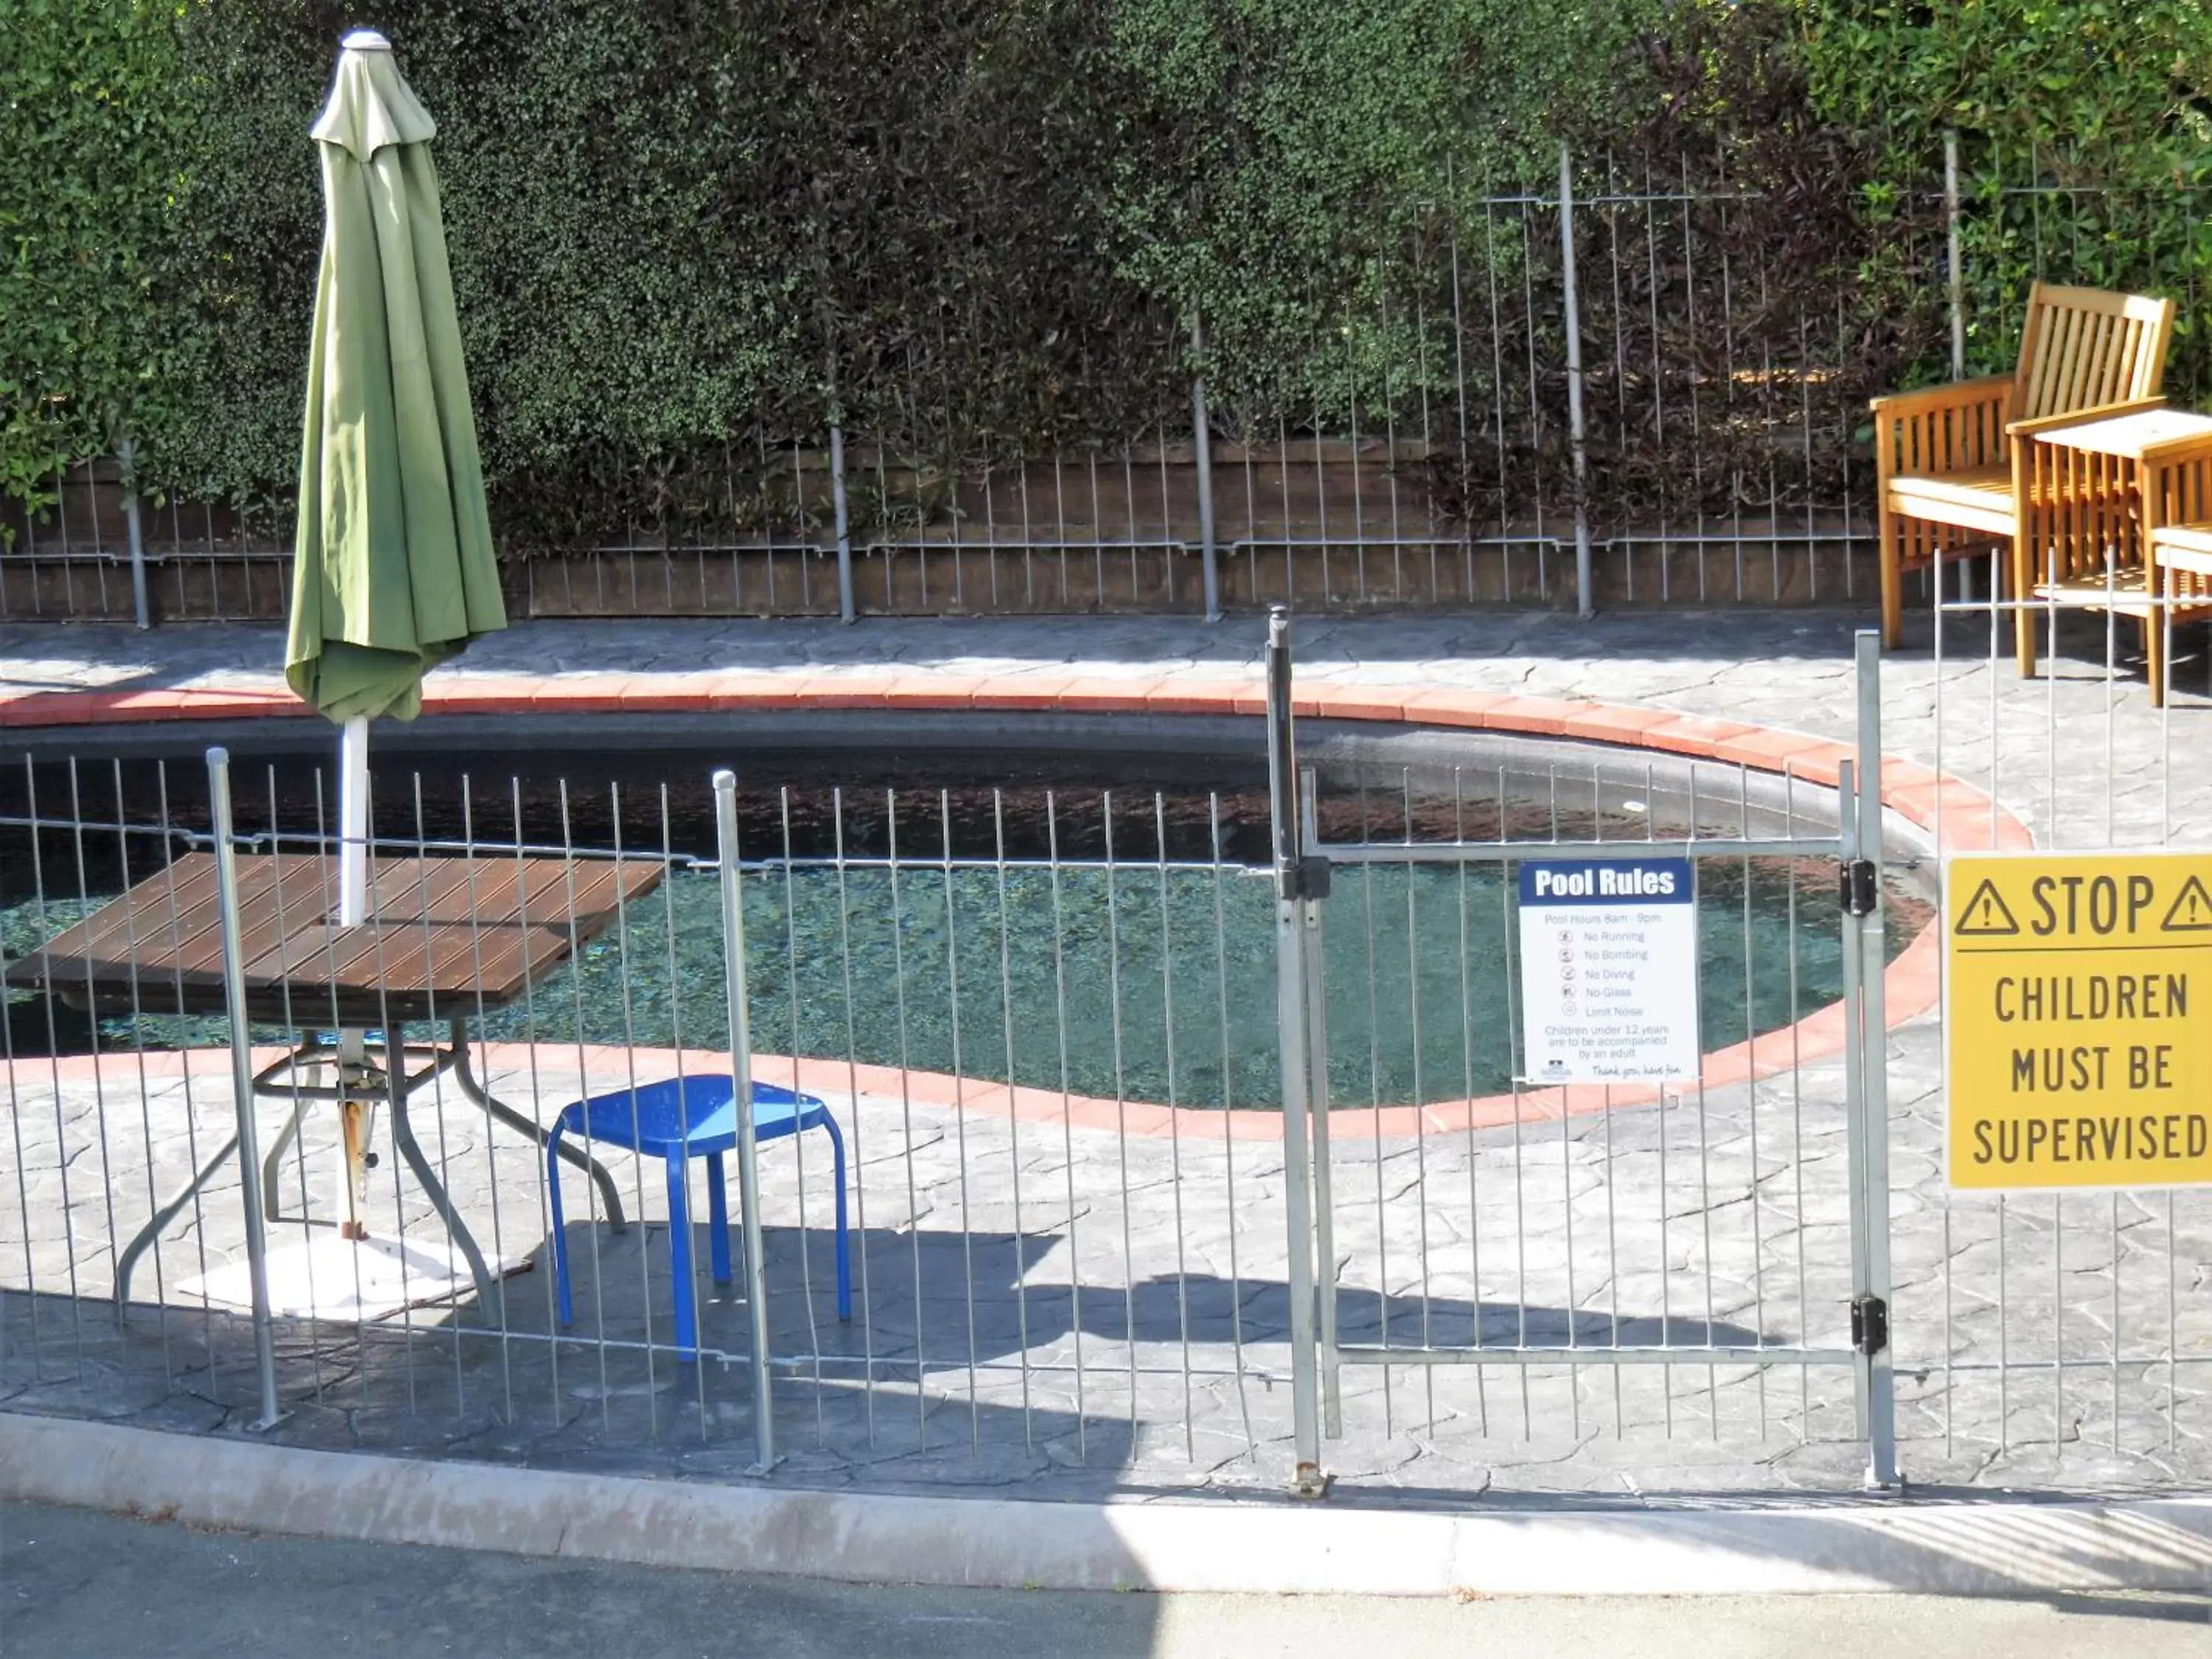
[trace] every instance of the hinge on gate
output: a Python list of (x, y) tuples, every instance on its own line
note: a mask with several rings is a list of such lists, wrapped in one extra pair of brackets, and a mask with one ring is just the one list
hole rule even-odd
[(1852, 1347), (1860, 1353), (1873, 1356), (1887, 1347), (1889, 1337), (1887, 1304), (1882, 1298), (1869, 1294), (1854, 1297), (1850, 1305)]
[(1854, 916), (1863, 916), (1873, 913), (1878, 902), (1878, 867), (1872, 860), (1856, 860), (1844, 863), (1840, 868), (1840, 896), (1844, 913)]
[(1331, 887), (1331, 866), (1325, 857), (1309, 855), (1302, 857), (1287, 866), (1284, 873), (1284, 899), (1291, 902), (1326, 899), (1329, 895)]

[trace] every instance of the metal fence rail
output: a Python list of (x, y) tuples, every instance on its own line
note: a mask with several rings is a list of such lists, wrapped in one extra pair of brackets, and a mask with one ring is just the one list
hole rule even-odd
[[(1046, 453), (962, 453), (939, 387), (904, 384), (823, 425), (741, 433), (688, 476), (666, 521), (514, 559), (507, 569), (509, 605), (528, 617), (1115, 612), (1216, 615), (1285, 602), (1307, 611), (1510, 605), (1562, 608), (1851, 603), (1870, 591), (1871, 470), (1861, 437), (1873, 361), (1846, 303), (1854, 273), (1809, 278), (1790, 247), (1736, 245), (1738, 227), (1759, 204), (1721, 161), (1670, 178), (1634, 161), (1563, 154), (1558, 178), (1476, 197), (1419, 244), (1379, 254), (1370, 294), (1323, 322), (1297, 386), (1250, 383), (1194, 322), (1188, 378), (1160, 387), (1139, 428)], [(136, 502), (106, 461), (63, 479), (57, 507), (0, 551), (0, 618), (241, 619), (284, 615), (288, 526), (199, 504)], [(1948, 331), (1952, 370), (2006, 362), (2019, 318), (2010, 264), (2058, 281), (2155, 283), (2159, 272), (2111, 272), (2074, 209), (2087, 200), (2127, 210), (2126, 193), (2049, 183), (2031, 155), (1992, 189), (1930, 164), (1928, 191), (1903, 204), (1881, 253), (1925, 368)], [(2203, 356), (2188, 347), (2167, 387), (2179, 401), (2202, 396)], [(2159, 248), (2156, 264), (2194, 271), (2179, 248)]]

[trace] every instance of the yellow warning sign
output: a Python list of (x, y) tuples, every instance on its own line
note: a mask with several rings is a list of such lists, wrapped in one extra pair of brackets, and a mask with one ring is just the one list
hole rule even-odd
[(1947, 860), (1944, 890), (1948, 1177), (1953, 1188), (1979, 1189), (2148, 1187), (2212, 1183), (2212, 853), (1959, 854)]

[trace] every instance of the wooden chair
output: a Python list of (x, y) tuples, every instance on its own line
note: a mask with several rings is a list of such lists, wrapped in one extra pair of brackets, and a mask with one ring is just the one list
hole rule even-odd
[[(2022, 450), (2035, 430), (2159, 404), (2175, 310), (2172, 301), (2038, 283), (2031, 289), (2018, 366), (2014, 373), (1873, 399), (1880, 522), (1882, 629), (1886, 647), (1899, 642), (1904, 575), (2009, 545), (2014, 569), (2030, 568), (2027, 543), (2032, 498)], [(2014, 614), (2015, 636), (2024, 670), (2033, 664), (2033, 619), (2024, 608)]]
[(2146, 605), (2143, 621), (2150, 694), (2154, 706), (2162, 706), (2167, 694), (2170, 667), (2169, 635), (2172, 628), (2212, 614), (2212, 435), (2167, 446), (2148, 459), (2142, 479), (2144, 550), (2142, 580), (2146, 593), (2164, 603)]

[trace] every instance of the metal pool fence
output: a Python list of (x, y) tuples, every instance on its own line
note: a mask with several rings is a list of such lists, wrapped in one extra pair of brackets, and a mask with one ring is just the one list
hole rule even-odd
[[(2033, 1478), (2067, 1448), (2091, 1476), (2142, 1470), (2174, 1485), (2206, 1480), (2212, 1419), (2212, 1188), (2002, 1194), (1945, 1191), (1938, 1169), (1912, 1218), (1909, 1253), (1900, 1256), (1898, 1322), (1901, 1431), (1992, 1471)], [(2176, 624), (2186, 605), (2109, 571), (2106, 593), (2092, 580), (2070, 592), (2000, 599), (1998, 556), (1946, 579), (1926, 643), (1907, 647), (1894, 671), (1913, 685), (1909, 740), (1941, 770), (1969, 781), (2024, 819), (2041, 851), (2212, 849), (2212, 772), (2201, 761), (2212, 704), (2205, 634)], [(1893, 1060), (1932, 1113), (1941, 1097), (1935, 1032)], [(2152, 629), (2160, 633), (2171, 682), (2161, 706), (2148, 697), (2146, 659)], [(2035, 641), (2039, 665), (2030, 678), (2016, 666), (2016, 629), (2025, 625)]]
[[(1449, 226), (1376, 258), (1370, 294), (1321, 322), (1297, 385), (1279, 385), (1193, 330), (1190, 362), (1128, 396), (1150, 412), (1132, 428), (1047, 453), (964, 453), (942, 386), (891, 381), (842, 410), (764, 419), (696, 465), (683, 529), (641, 526), (601, 542), (517, 559), (507, 568), (510, 608), (528, 617), (1126, 612), (1215, 616), (1285, 602), (1305, 612), (1509, 605), (1577, 608), (1852, 603), (1871, 596), (1873, 522), (1865, 397), (1885, 389), (1850, 306), (1862, 274), (1810, 270), (1828, 256), (1717, 161), (1694, 171), (1564, 154), (1557, 177), (1483, 191), (1440, 179)], [(130, 467), (104, 462), (64, 479), (55, 509), (0, 553), (0, 618), (241, 619), (283, 616), (289, 569), (282, 517), (266, 529), (210, 507), (136, 501), (122, 486)], [(2158, 272), (2113, 271), (2084, 216), (2136, 215), (2127, 192), (2050, 181), (2032, 155), (1961, 192), (1955, 168), (1902, 204), (1879, 250), (1884, 276), (1933, 353), (1948, 319), (1953, 372), (2003, 355), (2027, 278), (2176, 287)], [(2200, 356), (2185, 344), (2167, 389), (2180, 402), (2202, 395)], [(2154, 249), (2162, 272), (2194, 271), (2187, 247)]]
[[(1010, 825), (1005, 799), (757, 790), (406, 781), (379, 801), (372, 930), (331, 933), (335, 843), (319, 781), (232, 765), (22, 760), (7, 785), (8, 1109), (15, 1172), (3, 1222), (9, 1387), (21, 1401), (200, 1402), (266, 1419), (342, 1419), (382, 1443), (471, 1422), (574, 1441), (751, 1447), (758, 1382), (752, 1356), (768, 1357), (790, 1435), (817, 1455), (869, 1459), (1056, 1445), (1114, 1464), (1141, 1429), (1196, 1441), (1214, 1393), (1266, 1388), (1281, 1312), (1246, 1308), (1282, 1242), (1235, 1208), (1254, 1156), (1240, 1097), (1261, 1042), (1232, 940), (1267, 942), (1265, 895), (1234, 861), (1219, 800), (1047, 793)], [(669, 1217), (722, 1213), (703, 1158), (671, 1182), (605, 1137), (642, 1127), (635, 1104), (571, 1129), (565, 1291), (543, 1134), (570, 1102), (741, 1074), (821, 1101), (757, 1158), (735, 1137), (731, 1212), (760, 1231), (750, 1279), (724, 1267), (705, 1224), (686, 1263)], [(118, 893), (157, 890), (76, 955), (40, 955)], [(250, 1314), (259, 1275), (275, 1324), (262, 1398)], [(519, 933), (544, 936), (549, 972), (502, 981)], [(420, 1157), (380, 1163), (378, 1113), (419, 1140)], [(351, 1103), (335, 1101), (349, 1025), (360, 1027)], [(343, 1175), (351, 1138), (365, 1150), (356, 1194)], [(257, 1202), (276, 1243), (254, 1261)], [(255, 1120), (280, 1130), (258, 1157)], [(610, 890), (604, 871), (649, 872)]]
[[(1783, 1484), (2069, 1475), (2087, 1442), (2130, 1476), (2203, 1467), (2205, 1194), (1980, 1200), (1942, 1191), (1930, 1022), (1886, 1030), (1884, 964), (1927, 923), (1932, 842), (1884, 830), (1867, 787), (1599, 750), (1490, 766), (1346, 762), (1305, 776), (1285, 719), (1276, 724), (1276, 801), (1229, 792), (848, 789), (675, 775), (649, 786), (387, 769), (376, 797), (373, 928), (332, 929), (336, 808), (313, 765), (15, 757), (0, 774), (0, 944), (6, 954), (0, 1394), (9, 1406), (198, 1428), (246, 1424), (305, 1442), (730, 1474), (777, 1462), (800, 1476), (927, 1482), (1388, 1480), (1417, 1455), (1427, 1485), (1700, 1484), (1743, 1465)], [(1669, 853), (1699, 869), (1704, 1063), (1693, 1085), (1576, 1097), (1519, 1082), (1516, 860)], [(2179, 841), (2208, 803), (2174, 759), (2188, 707), (2130, 723), (2125, 664), (2081, 670), (2080, 618), (2053, 615), (2051, 709), (2112, 707), (2101, 753), (2056, 747), (2058, 718), (1994, 696), (1987, 605), (1946, 608), (1933, 664), (1896, 663), (1892, 732), (2072, 824), (2100, 812), (2121, 845)], [(673, 1089), (697, 1109), (702, 1157), (637, 1156)], [(1861, 659), (1862, 754), (1880, 753), (1875, 666)], [(758, 1120), (714, 1110), (748, 1079), (763, 1093)]]

